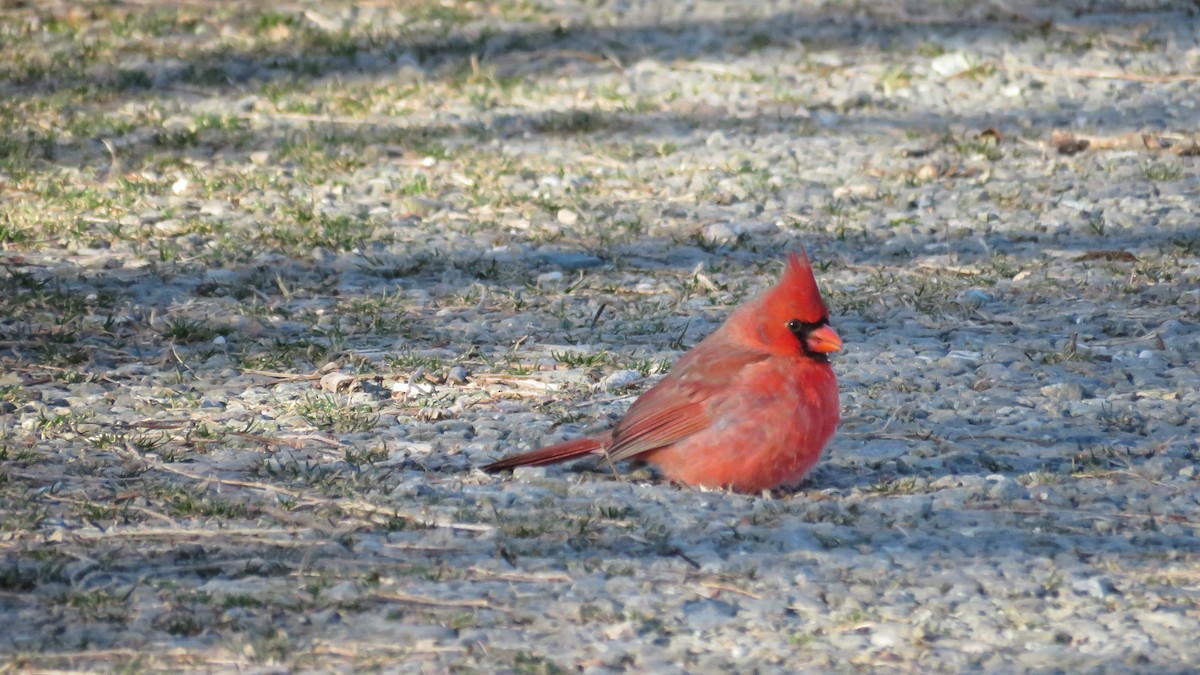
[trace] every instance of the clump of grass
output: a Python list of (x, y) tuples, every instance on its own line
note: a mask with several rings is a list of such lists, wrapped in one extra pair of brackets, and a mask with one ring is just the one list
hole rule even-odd
[(570, 351), (552, 351), (551, 356), (555, 361), (570, 368), (589, 367), (604, 365), (612, 361), (611, 355), (605, 351), (594, 352)]
[(324, 431), (339, 433), (351, 433), (371, 430), (378, 424), (379, 416), (371, 406), (351, 404), (341, 395), (311, 392), (294, 405), (295, 412), (312, 425)]
[(350, 251), (360, 247), (369, 239), (381, 240), (374, 236), (375, 223), (367, 219), (344, 214), (329, 214), (315, 211), (310, 205), (294, 203), (279, 213), (277, 220), (259, 237), (260, 243), (268, 248), (286, 253), (306, 255), (317, 247), (335, 251)]
[(232, 332), (229, 327), (212, 325), (204, 321), (191, 319), (186, 317), (172, 317), (167, 320), (161, 332), (164, 339), (186, 344), (210, 341), (219, 336), (227, 336)]
[(1146, 163), (1141, 166), (1141, 171), (1144, 177), (1148, 180), (1156, 182), (1166, 182), (1179, 180), (1182, 176), (1182, 171), (1179, 167), (1161, 163)]
[(577, 110), (547, 112), (533, 124), (534, 130), (539, 133), (554, 134), (579, 134), (598, 131), (611, 126), (615, 121), (601, 112), (594, 110)]

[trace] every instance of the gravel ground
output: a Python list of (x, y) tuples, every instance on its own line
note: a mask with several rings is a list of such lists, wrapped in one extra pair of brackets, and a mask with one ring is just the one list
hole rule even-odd
[[(1189, 2), (687, 2), (618, 1), (178, 3), (144, 0), (0, 5), (0, 626), (0, 670), (676, 672), (1191, 672), (1200, 668), (1199, 213), (1200, 11)], [(847, 349), (836, 357), (844, 420), (822, 463), (799, 489), (752, 497), (674, 487), (644, 469), (582, 463), (489, 476), (475, 468), (500, 455), (604, 427), (737, 303), (776, 279), (785, 249), (807, 245)]]

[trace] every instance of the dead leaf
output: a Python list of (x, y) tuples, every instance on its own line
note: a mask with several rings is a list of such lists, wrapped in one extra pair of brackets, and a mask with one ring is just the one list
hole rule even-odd
[(361, 388), (361, 384), (356, 377), (335, 371), (326, 374), (322, 376), (319, 382), (318, 387), (322, 390), (334, 393), (349, 393)]
[(1200, 144), (1193, 141), (1190, 145), (1178, 148), (1174, 152), (1181, 157), (1191, 157), (1200, 156)]
[(993, 127), (989, 127), (976, 134), (975, 139), (981, 141), (986, 141), (998, 146), (1003, 142), (1003, 134), (997, 129)]
[(934, 180), (940, 173), (939, 168), (932, 164), (925, 164), (917, 169), (916, 176), (919, 180), (924, 181)]
[(1090, 145), (1089, 140), (1076, 138), (1074, 134), (1067, 132), (1057, 130), (1052, 133), (1051, 142), (1056, 148), (1059, 153), (1068, 156), (1074, 155), (1087, 149)]

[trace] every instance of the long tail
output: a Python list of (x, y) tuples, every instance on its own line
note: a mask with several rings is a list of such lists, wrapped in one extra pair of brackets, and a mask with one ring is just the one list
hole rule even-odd
[(604, 433), (599, 435), (572, 440), (524, 453), (507, 457), (482, 467), (484, 471), (493, 472), (524, 466), (541, 466), (565, 461), (581, 457), (590, 454), (599, 454), (610, 441), (610, 433)]

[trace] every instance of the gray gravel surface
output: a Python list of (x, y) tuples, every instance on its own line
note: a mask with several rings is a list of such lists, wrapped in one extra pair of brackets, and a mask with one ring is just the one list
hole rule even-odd
[[(248, 9), (161, 2), (0, 8), (11, 65), (1, 71), (0, 224), (0, 658), (6, 669), (270, 671), (374, 669), (409, 672), (1190, 672), (1200, 668), (1200, 372), (1199, 9), (1185, 2), (623, 2), (411, 3), (296, 2)], [(847, 349), (836, 357), (844, 420), (823, 461), (799, 489), (754, 497), (677, 487), (640, 468), (581, 463), (489, 476), (475, 468), (499, 456), (605, 427), (741, 300), (774, 282), (786, 250), (807, 245)]]

